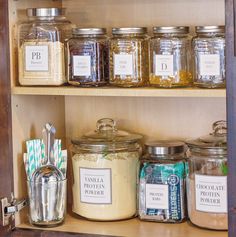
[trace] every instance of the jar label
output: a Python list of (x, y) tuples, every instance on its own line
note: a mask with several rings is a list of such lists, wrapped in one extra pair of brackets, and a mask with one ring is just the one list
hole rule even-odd
[(28, 71), (49, 71), (49, 46), (45, 45), (35, 46), (30, 46), (26, 45), (25, 48), (25, 70)]
[(169, 199), (168, 197), (169, 189), (168, 185), (154, 184), (146, 184), (146, 208), (157, 209), (165, 209), (165, 210), (169, 209)]
[(195, 177), (195, 181), (196, 203), (196, 210), (205, 212), (218, 213), (227, 213), (227, 176), (218, 176), (198, 175), (196, 173)]
[(114, 75), (133, 75), (133, 55), (131, 54), (114, 54)]
[(199, 64), (200, 70), (200, 75), (203, 76), (219, 76), (220, 74), (220, 55), (216, 54), (202, 54), (204, 55), (200, 55), (199, 59), (200, 61), (200, 66)]
[(109, 168), (104, 169), (86, 168), (80, 168), (80, 201), (84, 203), (99, 204), (112, 204), (112, 192), (111, 173), (111, 169)]
[(91, 57), (86, 55), (87, 56), (73, 56), (73, 75), (76, 76), (91, 76)]
[(155, 75), (158, 76), (173, 76), (174, 72), (173, 61), (173, 55), (156, 55), (154, 56), (155, 70)]

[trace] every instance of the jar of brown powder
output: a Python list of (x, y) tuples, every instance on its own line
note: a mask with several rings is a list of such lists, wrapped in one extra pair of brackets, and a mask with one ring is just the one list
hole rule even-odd
[(227, 213), (227, 171), (228, 173), (227, 164), (227, 151), (226, 132), (227, 130), (225, 121), (218, 121), (213, 124), (213, 131), (210, 135), (198, 138), (199, 139), (187, 141), (187, 143), (190, 149), (189, 168), (187, 179), (187, 181), (188, 214), (192, 223), (198, 226), (210, 229), (223, 230), (228, 230)]

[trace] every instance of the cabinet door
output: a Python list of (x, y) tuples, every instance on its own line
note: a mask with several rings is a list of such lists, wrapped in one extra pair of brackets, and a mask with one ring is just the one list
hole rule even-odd
[(235, 186), (236, 182), (236, 18), (236, 0), (226, 0), (226, 47), (226, 71), (227, 93), (227, 111), (228, 133), (228, 165), (229, 169), (228, 182), (228, 204), (229, 226), (229, 237), (235, 237), (236, 235), (236, 190)]
[[(8, 0), (1, 0), (0, 3), (0, 198), (6, 197), (10, 199), (13, 188), (12, 174), (13, 170), (12, 163), (12, 150), (11, 111), (11, 95), (10, 89), (9, 52), (9, 46), (8, 12)], [(10, 220), (10, 224), (4, 227), (0, 224), (0, 236), (6, 236), (14, 226), (14, 221)]]

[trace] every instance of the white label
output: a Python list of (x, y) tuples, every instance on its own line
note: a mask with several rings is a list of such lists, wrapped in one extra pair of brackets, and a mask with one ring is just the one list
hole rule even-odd
[(206, 55), (200, 55), (200, 75), (203, 76), (219, 76), (220, 74), (220, 56), (217, 54), (210, 54)]
[(73, 75), (76, 76), (91, 76), (91, 57), (89, 56), (73, 56)]
[(80, 192), (81, 202), (87, 203), (98, 204), (111, 204), (112, 202), (112, 197), (111, 176), (111, 169), (94, 169), (80, 168)]
[(196, 202), (196, 210), (205, 212), (218, 213), (227, 213), (227, 176), (213, 176), (199, 175), (195, 175), (195, 180)]
[(49, 69), (49, 47), (45, 45), (42, 45), (38, 46), (25, 46), (25, 70), (28, 71), (48, 71)]
[(150, 184), (146, 184), (146, 208), (159, 209), (169, 209), (168, 190), (168, 185)]
[(131, 54), (114, 54), (114, 75), (133, 75), (133, 55)]
[(155, 75), (158, 76), (173, 76), (174, 72), (173, 63), (173, 55), (156, 55), (154, 56), (155, 70)]

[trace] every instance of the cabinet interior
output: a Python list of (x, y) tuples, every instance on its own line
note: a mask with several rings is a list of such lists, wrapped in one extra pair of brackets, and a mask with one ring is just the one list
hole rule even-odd
[[(86, 132), (95, 129), (96, 121), (104, 117), (110, 117), (118, 120), (119, 129), (124, 129), (143, 134), (145, 139), (183, 139), (196, 137), (210, 133), (212, 122), (226, 118), (226, 105), (224, 97), (211, 97), (207, 98), (195, 97), (144, 97), (114, 96), (109, 97), (103, 96), (39, 95), (19, 95), (12, 93), (13, 158), (14, 172), (14, 193), (16, 198), (22, 198), (27, 196), (26, 181), (22, 155), (25, 150), (25, 140), (40, 137), (43, 125), (47, 122), (53, 123), (57, 130), (56, 137), (62, 138), (65, 146), (69, 150), (71, 137), (80, 136)], [(27, 19), (24, 15), (24, 9), (32, 7), (67, 7), (67, 18), (81, 27), (106, 27), (110, 33), (112, 26), (148, 26), (150, 31), (153, 25), (190, 25), (192, 32), (195, 25), (224, 25), (225, 12), (224, 0), (183, 0), (179, 1), (171, 0), (162, 1), (158, 0), (100, 0), (79, 0), (51, 1), (43, 0), (39, 1), (21, 0), (17, 1), (11, 0), (9, 4), (10, 34), (11, 60), (11, 75), (12, 87), (17, 87), (17, 60), (16, 21)], [(86, 226), (93, 226), (95, 231), (88, 227), (88, 231), (103, 234), (111, 234), (122, 235), (119, 231), (113, 232), (109, 229), (112, 224), (97, 223), (80, 220), (81, 228), (77, 227), (77, 220), (70, 217), (64, 226), (56, 228), (58, 230), (80, 232), (86, 232)], [(148, 231), (149, 226), (156, 226), (151, 223), (139, 224), (135, 219), (131, 221), (133, 228), (138, 228), (141, 236), (154, 236), (155, 231)], [(27, 219), (27, 209), (16, 216), (16, 225), (28, 228)], [(211, 236), (212, 232), (206, 231), (201, 235), (202, 230), (195, 228), (190, 236)], [(116, 229), (129, 228), (129, 221), (114, 223)], [(68, 199), (68, 209), (72, 208), (71, 191), (69, 182)], [(174, 228), (169, 225), (165, 226), (158, 224), (163, 229), (168, 229), (169, 235)], [(218, 232), (213, 236), (227, 236), (222, 232)], [(179, 228), (191, 228), (186, 223)], [(107, 232), (102, 231), (107, 228)], [(134, 233), (126, 236), (132, 236)]]

